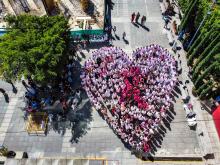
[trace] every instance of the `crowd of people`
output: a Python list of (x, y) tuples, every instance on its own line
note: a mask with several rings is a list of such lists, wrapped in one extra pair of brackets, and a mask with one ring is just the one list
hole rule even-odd
[(122, 140), (133, 148), (139, 151), (146, 152), (150, 151), (149, 141), (157, 131), (158, 126), (161, 124), (161, 120), (166, 117), (166, 113), (171, 107), (171, 99), (170, 94), (177, 81), (176, 64), (175, 59), (165, 49), (158, 45), (153, 44), (149, 46), (140, 48), (133, 52), (133, 59), (129, 58), (129, 56), (119, 48), (115, 47), (105, 47), (93, 52), (92, 56), (89, 60), (85, 62), (84, 71), (81, 75), (82, 84), (94, 106), (114, 131)]
[(22, 84), (26, 89), (25, 95), (25, 99), (27, 107), (25, 116), (29, 114), (27, 113), (39, 111), (44, 111), (45, 107), (51, 106), (57, 101), (61, 102), (63, 114), (67, 111), (67, 109), (72, 107), (74, 110), (77, 102), (75, 98), (79, 101), (78, 96), (80, 92), (79, 90), (74, 90), (73, 87), (73, 74), (75, 64), (74, 61), (69, 61), (66, 65), (62, 71), (62, 72), (61, 76), (54, 81), (54, 84), (45, 86), (40, 86), (36, 84), (33, 79), (29, 75), (27, 78), (27, 82), (24, 80), (22, 80)]

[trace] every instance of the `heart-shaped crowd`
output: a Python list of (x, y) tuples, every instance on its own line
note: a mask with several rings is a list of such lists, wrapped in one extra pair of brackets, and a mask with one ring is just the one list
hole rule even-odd
[(158, 45), (153, 44), (145, 47), (139, 48), (133, 52), (132, 59), (130, 59), (126, 53), (121, 49), (117, 47), (104, 47), (93, 52), (91, 58), (85, 62), (84, 70), (81, 75), (82, 85), (97, 111), (99, 112), (109, 125), (120, 138), (134, 149), (144, 152), (149, 152), (151, 149), (149, 143), (154, 134), (157, 133), (157, 128), (161, 123), (162, 119), (166, 117), (166, 111), (170, 109), (172, 104), (171, 93), (177, 82), (176, 62), (172, 55), (165, 49)]

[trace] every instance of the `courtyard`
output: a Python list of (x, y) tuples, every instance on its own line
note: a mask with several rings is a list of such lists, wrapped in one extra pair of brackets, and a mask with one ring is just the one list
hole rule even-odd
[[(186, 113), (183, 106), (183, 99), (186, 95), (190, 95), (192, 104), (194, 104), (194, 109), (198, 116), (197, 120), (202, 119), (198, 113), (200, 109), (196, 104), (196, 99), (191, 95), (192, 81), (187, 86), (187, 90), (183, 88), (185, 81), (189, 79), (187, 75), (188, 71), (184, 50), (180, 49), (179, 53), (180, 57), (174, 53), (167, 37), (167, 31), (164, 27), (164, 23), (161, 14), (160, 2), (151, 0), (113, 0), (113, 10), (111, 10), (111, 22), (112, 26), (116, 26), (116, 30), (112, 35), (112, 45), (122, 48), (131, 58), (132, 51), (138, 48), (152, 44), (158, 44), (168, 50), (171, 55), (178, 61), (178, 65), (182, 68), (182, 73), (177, 78), (184, 83), (179, 85), (173, 93), (174, 97), (172, 101), (174, 105), (174, 110), (168, 113), (169, 123), (162, 123), (161, 132), (160, 136), (153, 141), (153, 149), (150, 154), (152, 158), (151, 160), (143, 160), (139, 158), (137, 154), (128, 149), (114, 133), (105, 120), (103, 120), (91, 103), (85, 91), (82, 94), (82, 101), (79, 106), (77, 112), (68, 114), (70, 118), (78, 118), (78, 122), (74, 124), (71, 120), (65, 120), (55, 123), (45, 136), (40, 134), (29, 135), (26, 130), (26, 124), (24, 118), (24, 114), (23, 110), (25, 106), (24, 97), (26, 90), (24, 86), (19, 82), (15, 83), (18, 92), (14, 93), (10, 84), (0, 80), (0, 86), (6, 90), (9, 96), (9, 103), (6, 103), (3, 95), (0, 95), (0, 142), (10, 150), (16, 151), (27, 152), (30, 158), (35, 159), (68, 159), (73, 164), (73, 160), (82, 160), (81, 164), (88, 164), (87, 158), (90, 164), (100, 165), (103, 161), (107, 164), (112, 165), (161, 164), (176, 164), (170, 159), (176, 157), (183, 161), (177, 164), (206, 164), (202, 159), (203, 153), (201, 145), (206, 145), (201, 140), (198, 129), (204, 125), (203, 121), (198, 121), (198, 125), (197, 130), (189, 128), (186, 117)], [(131, 23), (130, 18), (133, 12), (138, 12), (142, 15), (146, 15), (146, 29), (139, 25), (135, 25)], [(83, 50), (82, 54), (78, 53), (78, 59), (82, 67), (86, 60), (91, 56), (91, 52), (97, 49), (97, 45), (91, 44), (88, 48)], [(76, 84), (80, 85), (80, 79), (78, 75), (75, 80)], [(125, 39), (123, 39), (123, 32), (127, 33)], [(168, 159), (168, 161), (160, 161), (160, 158)], [(190, 159), (184, 162), (185, 158)], [(208, 146), (211, 142), (207, 141)], [(181, 48), (180, 42), (178, 43)]]

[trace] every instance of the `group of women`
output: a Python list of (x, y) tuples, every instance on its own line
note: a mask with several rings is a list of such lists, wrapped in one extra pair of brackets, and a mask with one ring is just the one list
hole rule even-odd
[(122, 49), (115, 47), (105, 47), (98, 50), (94, 51), (92, 56), (89, 60), (85, 62), (84, 71), (81, 75), (82, 84), (94, 106), (100, 113), (112, 128), (117, 135), (126, 143), (138, 151), (149, 152), (150, 150), (149, 142), (151, 138), (157, 131), (158, 126), (161, 124), (161, 120), (166, 117), (166, 111), (170, 109), (172, 100), (170, 96), (171, 92), (177, 81), (176, 64), (175, 59), (165, 49), (158, 45), (152, 45), (140, 48), (133, 52), (132, 60)]

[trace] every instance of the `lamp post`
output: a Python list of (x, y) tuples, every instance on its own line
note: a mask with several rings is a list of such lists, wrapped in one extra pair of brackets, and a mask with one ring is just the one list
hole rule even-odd
[(188, 50), (189, 48), (193, 42), (196, 36), (200, 29), (207, 17), (207, 16), (211, 14), (211, 11), (213, 7), (216, 2), (216, 0), (213, 0), (213, 3), (205, 16), (201, 22), (199, 26), (194, 35), (190, 41), (190, 42), (187, 47)]

